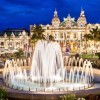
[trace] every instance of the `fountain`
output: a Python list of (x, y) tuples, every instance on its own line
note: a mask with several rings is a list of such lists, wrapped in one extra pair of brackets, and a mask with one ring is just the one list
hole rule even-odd
[[(88, 84), (90, 84), (93, 80), (94, 76), (93, 75), (92, 65), (91, 65), (90, 61), (83, 61), (83, 59), (75, 58), (75, 57), (73, 58), (63, 57), (59, 44), (55, 42), (51, 42), (49, 43), (45, 41), (38, 41), (35, 48), (33, 57), (32, 59), (32, 63), (31, 70), (27, 70), (22, 68), (22, 65), (27, 65), (27, 63), (25, 60), (21, 60), (17, 59), (18, 60), (11, 59), (13, 60), (7, 60), (5, 63), (3, 74), (4, 83), (8, 86), (12, 88), (21, 90), (30, 91), (61, 91), (61, 90), (63, 91), (67, 89), (67, 91), (70, 90), (79, 90), (80, 88), (84, 89), (84, 85), (85, 87), (87, 86), (88, 88)], [(28, 60), (29, 62), (31, 61), (29, 60)], [(74, 67), (73, 65), (74, 63)]]

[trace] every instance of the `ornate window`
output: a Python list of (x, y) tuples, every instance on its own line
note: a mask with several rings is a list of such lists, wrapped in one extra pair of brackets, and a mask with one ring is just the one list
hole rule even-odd
[(63, 33), (60, 33), (60, 38), (63, 38)]
[(68, 31), (67, 36), (67, 38), (70, 38), (70, 33)]
[(74, 38), (76, 38), (76, 33), (74, 33)]
[(4, 46), (4, 42), (1, 42), (1, 47), (3, 47)]
[(64, 37), (66, 40), (66, 32), (64, 32)]
[(18, 42), (16, 42), (16, 46), (19, 47), (20, 43)]
[(57, 33), (55, 33), (55, 38), (57, 38)]
[(69, 23), (67, 26), (67, 28), (70, 28), (71, 27)]
[(47, 27), (47, 30), (49, 30), (49, 27)]
[(80, 27), (83, 27), (83, 24), (81, 22)]

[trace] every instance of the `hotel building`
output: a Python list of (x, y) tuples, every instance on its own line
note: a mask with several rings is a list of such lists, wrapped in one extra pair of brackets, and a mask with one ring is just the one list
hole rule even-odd
[(0, 35), (0, 48), (5, 49), (22, 49), (26, 48), (29, 44), (29, 39), (30, 39), (29, 35), (29, 31), (25, 29), (7, 29), (3, 31)]

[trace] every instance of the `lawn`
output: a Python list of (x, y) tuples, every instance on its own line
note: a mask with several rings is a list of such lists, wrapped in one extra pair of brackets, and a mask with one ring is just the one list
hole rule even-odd
[(82, 57), (84, 59), (90, 59), (88, 58), (92, 59), (90, 58), (96, 59), (100, 58), (96, 55), (90, 54), (83, 54), (79, 56)]

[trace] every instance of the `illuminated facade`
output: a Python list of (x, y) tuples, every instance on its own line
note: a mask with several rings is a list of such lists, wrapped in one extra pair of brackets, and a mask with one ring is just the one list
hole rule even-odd
[(29, 35), (28, 37), (29, 32), (23, 29), (8, 29), (3, 32), (2, 33), (0, 37), (0, 48), (7, 49), (22, 49), (27, 48), (27, 47), (29, 44)]
[[(85, 16), (84, 10), (81, 10), (79, 18), (76, 20), (69, 15), (71, 14), (68, 14), (67, 18), (64, 18), (62, 22), (61, 22), (59, 18), (56, 9), (54, 12), (54, 17), (52, 19), (51, 25), (47, 24), (49, 25), (40, 25), (45, 29), (45, 33), (43, 33), (47, 35), (47, 36), (51, 34), (52, 35), (54, 36), (55, 41), (58, 41), (62, 47), (64, 47), (69, 46), (72, 53), (73, 52), (81, 52), (81, 50), (84, 51), (85, 47), (85, 43), (84, 34), (88, 34), (90, 32), (91, 28), (93, 28), (97, 26), (100, 28), (100, 24), (88, 24)], [(34, 26), (35, 25), (30, 25), (30, 29), (31, 35), (33, 34), (32, 30)], [(91, 43), (90, 45), (88, 41), (88, 46), (94, 45)], [(98, 45), (98, 47), (100, 47), (100, 43), (96, 45)]]
[[(42, 28), (46, 30), (45, 31), (44, 33), (47, 37), (48, 39), (48, 35), (53, 35), (55, 40), (56, 41), (60, 43), (61, 47), (63, 47), (65, 52), (66, 48), (70, 49), (71, 52), (85, 52), (87, 47), (87, 49), (90, 53), (89, 48), (91, 51), (95, 49), (95, 51), (99, 51), (100, 49), (100, 42), (95, 42), (95, 44), (94, 45), (94, 41), (88, 41), (86, 46), (86, 39), (84, 37), (85, 34), (89, 34), (91, 29), (96, 27), (97, 25), (99, 29), (100, 28), (100, 24), (93, 24), (87, 23), (87, 21), (85, 15), (84, 10), (81, 10), (80, 15), (77, 20), (76, 20), (70, 16), (70, 14), (68, 14), (68, 16), (61, 21), (60, 20), (58, 16), (58, 14), (56, 10), (54, 12), (54, 17), (52, 18), (51, 25), (47, 24), (48, 25), (42, 25), (41, 23)], [(33, 33), (33, 29), (34, 25), (30, 25), (30, 34), (29, 36), (29, 32), (23, 29), (21, 31), (20, 29), (14, 30), (7, 30), (4, 32), (3, 33), (1, 37), (0, 35), (0, 48), (9, 49), (9, 48), (12, 49), (18, 49), (20, 48), (24, 50), (28, 49), (29, 46), (30, 48), (30, 41), (29, 41), (31, 37), (31, 36)]]

